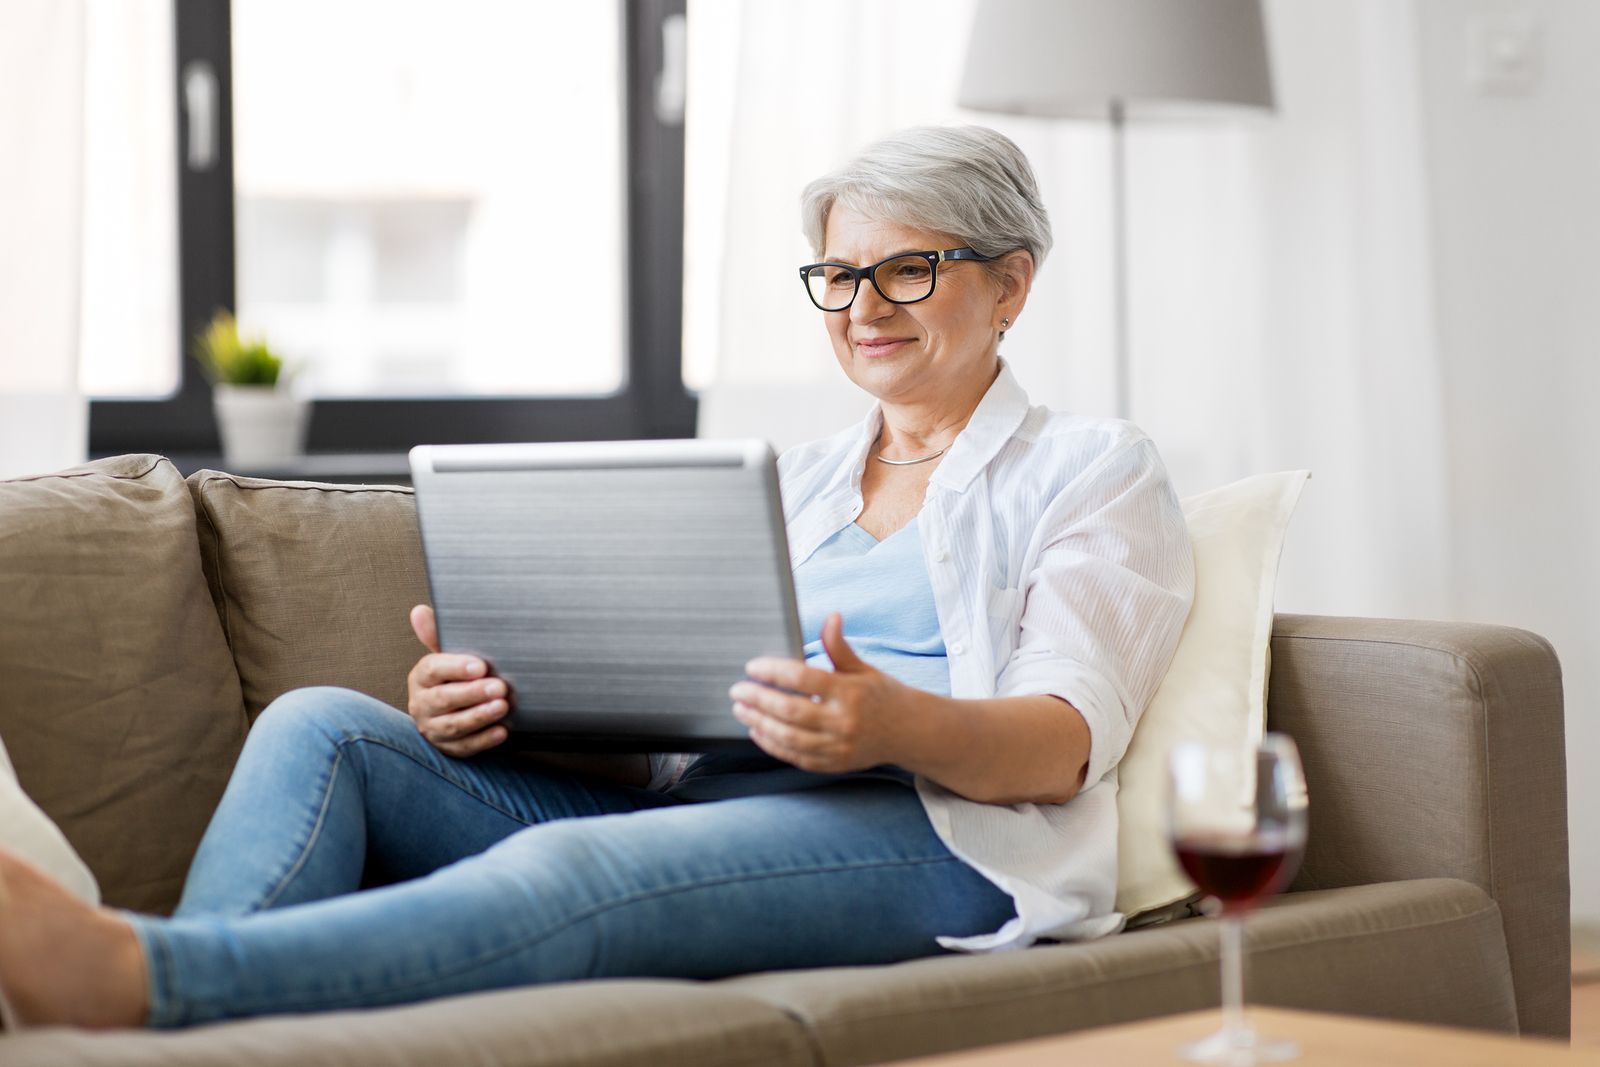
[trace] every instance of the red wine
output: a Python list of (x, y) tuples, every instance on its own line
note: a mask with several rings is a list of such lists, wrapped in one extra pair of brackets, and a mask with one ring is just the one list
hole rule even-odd
[(1219, 899), (1227, 911), (1246, 910), (1279, 887), (1278, 878), (1290, 853), (1287, 840), (1282, 834), (1188, 834), (1173, 843), (1177, 857), (1184, 870), (1203, 892)]

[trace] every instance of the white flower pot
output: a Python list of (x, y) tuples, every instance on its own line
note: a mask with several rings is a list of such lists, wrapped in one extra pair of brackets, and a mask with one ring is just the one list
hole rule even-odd
[(268, 466), (294, 459), (302, 454), (309, 407), (308, 400), (295, 396), (289, 389), (269, 386), (243, 386), (218, 383), (213, 386), (214, 405), (222, 441), (225, 462), (230, 468)]

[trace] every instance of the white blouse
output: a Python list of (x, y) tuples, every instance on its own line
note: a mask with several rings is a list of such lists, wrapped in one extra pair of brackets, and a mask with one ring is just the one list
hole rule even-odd
[[(1000, 373), (933, 474), (919, 518), (919, 531), (948, 658), (952, 698), (1054, 694), (1070, 703), (1086, 719), (1092, 740), (1085, 788), (1067, 804), (988, 804), (971, 801), (919, 776), (916, 787), (933, 826), (946, 847), (1014, 898), (1018, 916), (990, 935), (938, 939), (947, 948), (976, 951), (1022, 948), (1041, 938), (1080, 939), (1112, 933), (1123, 923), (1114, 909), (1117, 855), (1116, 768), (1137, 722), (1167, 670), (1193, 599), (1194, 565), (1187, 525), (1152, 441), (1131, 423), (1034, 408), (1003, 361)], [(828, 438), (795, 447), (780, 456), (779, 470), (792, 563), (796, 567), (862, 511), (861, 479), (869, 448), (881, 430), (881, 409), (875, 405), (863, 423)]]

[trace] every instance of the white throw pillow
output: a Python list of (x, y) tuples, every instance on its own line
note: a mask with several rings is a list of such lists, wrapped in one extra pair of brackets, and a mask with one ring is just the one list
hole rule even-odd
[(1168, 840), (1165, 811), (1167, 754), (1177, 742), (1193, 739), (1244, 744), (1259, 741), (1265, 730), (1267, 682), (1275, 584), (1286, 528), (1309, 472), (1303, 470), (1258, 475), (1181, 501), (1195, 550), (1196, 597), (1169, 670), (1137, 727), (1119, 767), (1119, 863), (1116, 909), (1129, 917), (1172, 905), (1193, 895), (1195, 888), (1176, 862)]
[(100, 893), (95, 878), (58, 828), (21, 789), (2, 742), (0, 742), (0, 846), (38, 867), (78, 896), (91, 903), (99, 903)]

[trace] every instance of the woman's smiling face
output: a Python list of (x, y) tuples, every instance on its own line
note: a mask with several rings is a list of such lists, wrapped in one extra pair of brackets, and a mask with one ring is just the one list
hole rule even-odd
[[(918, 303), (898, 304), (887, 301), (863, 278), (852, 305), (843, 311), (823, 313), (837, 359), (850, 380), (879, 399), (893, 403), (936, 403), (941, 396), (965, 392), (960, 385), (993, 374), (1001, 317), (1017, 314), (994, 278), (978, 261), (949, 261), (938, 264), (934, 294)], [(827, 219), (823, 260), (861, 267), (904, 252), (949, 249), (964, 244), (959, 239), (862, 214), (845, 204), (835, 204)]]

